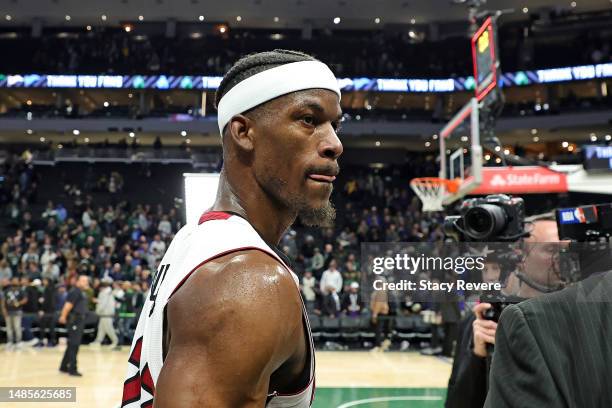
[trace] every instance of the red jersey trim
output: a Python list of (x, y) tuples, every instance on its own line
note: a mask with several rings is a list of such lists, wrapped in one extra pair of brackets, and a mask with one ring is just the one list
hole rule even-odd
[(199, 225), (207, 221), (216, 220), (225, 220), (231, 217), (233, 215), (228, 213), (220, 211), (211, 211), (203, 213), (199, 220), (198, 225)]

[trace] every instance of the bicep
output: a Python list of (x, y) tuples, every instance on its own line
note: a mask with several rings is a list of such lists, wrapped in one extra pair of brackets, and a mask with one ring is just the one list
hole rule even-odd
[(182, 407), (188, 408), (203, 407), (232, 408), (237, 407), (262, 407), (265, 403), (268, 389), (269, 375), (265, 375), (266, 361), (262, 361), (262, 354), (241, 352), (241, 348), (229, 343), (227, 349), (221, 350), (192, 342), (183, 342), (169, 346), (169, 350), (158, 380), (155, 395), (155, 408)]

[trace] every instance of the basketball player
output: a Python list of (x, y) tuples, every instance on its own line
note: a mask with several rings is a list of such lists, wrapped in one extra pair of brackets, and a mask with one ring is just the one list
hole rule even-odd
[(276, 247), (283, 234), (298, 216), (305, 225), (330, 225), (336, 213), (329, 200), (333, 182), (339, 170), (337, 160), (344, 149), (336, 134), (341, 120), (340, 93), (336, 78), (326, 65), (305, 54), (292, 51), (277, 50), (250, 55), (241, 59), (226, 74), (217, 91), (218, 123), (222, 137), (224, 165), (221, 172), (217, 197), (212, 209), (202, 215), (197, 225), (188, 225), (179, 231), (163, 257), (141, 315), (133, 341), (123, 395), (123, 407), (205, 407), (226, 408), (249, 407), (309, 407), (314, 396), (314, 350), (306, 313), (300, 297), (297, 279)]

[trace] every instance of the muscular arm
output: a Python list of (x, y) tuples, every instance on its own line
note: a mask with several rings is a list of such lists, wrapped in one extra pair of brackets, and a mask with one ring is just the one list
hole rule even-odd
[(173, 295), (167, 306), (168, 322), (171, 337), (166, 358), (157, 383), (154, 406), (158, 408), (179, 407), (183, 408), (198, 407), (236, 408), (241, 407), (263, 407), (266, 401), (271, 374), (293, 356), (302, 340), (302, 310), (296, 286), (290, 273), (279, 265), (276, 260), (259, 251), (246, 251), (221, 258), (216, 262), (208, 263), (189, 278), (188, 282)]

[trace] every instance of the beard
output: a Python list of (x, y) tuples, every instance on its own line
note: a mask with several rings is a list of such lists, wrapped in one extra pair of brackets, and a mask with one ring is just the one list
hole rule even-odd
[(296, 213), (302, 224), (309, 227), (320, 227), (322, 228), (333, 227), (336, 215), (336, 209), (329, 200), (325, 202), (321, 206), (315, 207), (308, 203), (305, 197), (297, 195), (287, 194), (287, 181), (276, 177), (270, 177), (268, 182), (262, 185), (263, 189), (278, 203), (290, 209)]
[(310, 227), (323, 227), (321, 228), (333, 227), (336, 214), (336, 209), (330, 201), (327, 201), (322, 207), (316, 208), (304, 208), (298, 211), (298, 216), (303, 225)]

